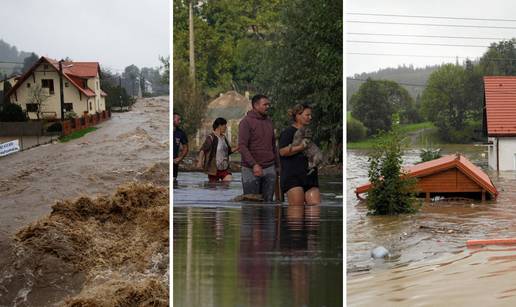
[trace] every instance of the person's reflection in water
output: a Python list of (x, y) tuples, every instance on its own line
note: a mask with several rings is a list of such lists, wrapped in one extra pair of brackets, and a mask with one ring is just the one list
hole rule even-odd
[(272, 269), (270, 261), (265, 255), (273, 251), (276, 230), (275, 227), (274, 207), (254, 207), (244, 206), (242, 209), (242, 217), (240, 239), (240, 249), (238, 259), (240, 287), (237, 291), (244, 290), (246, 293), (246, 302), (242, 302), (247, 306), (267, 306), (269, 293), (267, 291), (271, 278), (271, 271)]
[(293, 302), (293, 306), (310, 306), (309, 293), (310, 287), (310, 267), (307, 261), (310, 256), (317, 251), (317, 232), (319, 227), (320, 213), (320, 206), (288, 206), (286, 209), (286, 229), (283, 229), (280, 243), (282, 254), (288, 255), (292, 260), (290, 266), (290, 273)]

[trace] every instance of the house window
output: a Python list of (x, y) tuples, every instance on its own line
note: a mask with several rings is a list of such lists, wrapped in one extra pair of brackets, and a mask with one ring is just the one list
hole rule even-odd
[(29, 83), (27, 83), (26, 87), (29, 88), (31, 87), (31, 84)]
[(48, 68), (48, 64), (45, 64), (44, 67), (45, 70), (49, 69)]
[(73, 103), (64, 103), (64, 111), (67, 112), (73, 111)]
[(83, 83), (83, 87), (85, 88), (89, 87), (87, 85), (87, 80), (84, 80)]
[(38, 104), (32, 103), (28, 103), (26, 104), (27, 112), (38, 112)]
[(69, 83), (67, 82), (65, 82), (65, 87), (69, 87)]
[(53, 95), (54, 93), (54, 80), (52, 79), (43, 79), (41, 80), (42, 84), (42, 88), (48, 88), (49, 92), (49, 94)]
[(98, 91), (99, 87), (99, 83), (97, 80), (96, 84), (96, 88)]
[(89, 104), (89, 108), (91, 112), (93, 110), (92, 107), (92, 103), (90, 100)]

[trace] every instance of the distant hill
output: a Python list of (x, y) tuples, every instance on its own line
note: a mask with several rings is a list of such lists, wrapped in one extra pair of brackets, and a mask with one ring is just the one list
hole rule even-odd
[(389, 80), (397, 82), (408, 90), (411, 96), (416, 100), (417, 94), (421, 95), (425, 87), (419, 85), (425, 85), (431, 73), (440, 67), (440, 65), (436, 65), (434, 66), (428, 66), (424, 68), (415, 68), (412, 66), (400, 66), (397, 68), (391, 68), (381, 69), (375, 72), (356, 74), (352, 77), (347, 77), (347, 104), (348, 104), (352, 96), (359, 88), (362, 83), (369, 78), (376, 80)]
[[(2, 79), (5, 74), (9, 75), (13, 73), (21, 70), (24, 64), (14, 64), (17, 63), (23, 63), (25, 58), (31, 55), (31, 52), (19, 51), (16, 46), (12, 46), (4, 41), (0, 39), (0, 79)], [(14, 63), (4, 63), (6, 62), (16, 62)]]

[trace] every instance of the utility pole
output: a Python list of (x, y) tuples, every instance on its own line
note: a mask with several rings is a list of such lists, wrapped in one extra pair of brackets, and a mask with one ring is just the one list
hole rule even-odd
[(119, 88), (120, 94), (119, 98), (120, 100), (120, 111), (122, 111), (122, 78), (120, 74), (119, 79), (119, 86), (120, 90)]
[(59, 68), (60, 86), (60, 108), (61, 112), (60, 113), (61, 117), (61, 121), (65, 120), (64, 119), (64, 98), (63, 79), (63, 70), (62, 63), (65, 61), (61, 59), (59, 62)]
[(194, 34), (193, 13), (193, 3), (192, 5), (193, 0), (190, 0), (189, 3), (189, 58), (190, 78), (194, 87), (195, 87), (195, 66), (194, 47)]

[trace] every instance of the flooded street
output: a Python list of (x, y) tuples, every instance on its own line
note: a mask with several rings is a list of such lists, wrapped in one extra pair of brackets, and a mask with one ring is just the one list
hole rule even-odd
[[(400, 216), (368, 216), (365, 203), (358, 201), (353, 190), (360, 184), (367, 182), (367, 156), (361, 151), (347, 150), (347, 272), (347, 300), (349, 306), (368, 306), (379, 303), (390, 306), (490, 305), (509, 306), (515, 304), (514, 287), (511, 283), (516, 265), (516, 249), (509, 247), (494, 247), (475, 249), (466, 249), (466, 241), (475, 239), (516, 237), (516, 173), (486, 171), (487, 159), (482, 154), (485, 148), (470, 146), (444, 148), (443, 154), (453, 153), (457, 151), (464, 153), (468, 159), (485, 170), (488, 174), (500, 193), (497, 201), (488, 202), (472, 201), (438, 202), (427, 204), (416, 214)], [(370, 255), (371, 250), (380, 245), (386, 247), (392, 256), (385, 260), (373, 260)], [(418, 150), (410, 150), (404, 157), (405, 165), (419, 161)]]
[[(45, 145), (5, 157), (0, 158), (1, 179), (0, 184), (0, 306), (49, 306), (74, 295), (84, 303), (102, 303), (104, 298), (115, 300), (119, 298), (109, 293), (130, 293), (162, 291), (168, 282), (168, 213), (169, 109), (168, 97), (140, 99), (129, 113), (113, 113), (111, 119), (99, 125), (97, 130), (70, 142)], [(149, 220), (158, 213), (167, 221), (161, 219)], [(167, 230), (167, 234), (157, 233), (156, 227)], [(136, 182), (127, 187), (127, 182)]]
[(240, 173), (235, 173), (233, 181), (228, 185), (208, 185), (205, 173), (179, 173), (179, 186), (174, 189), (174, 265), (174, 305), (181, 306), (341, 306), (343, 302), (342, 291), (343, 266), (342, 235), (342, 179), (338, 177), (321, 177), (320, 182), (323, 201), (322, 205), (309, 207), (290, 207), (286, 205), (239, 203), (229, 201), (241, 193)]

